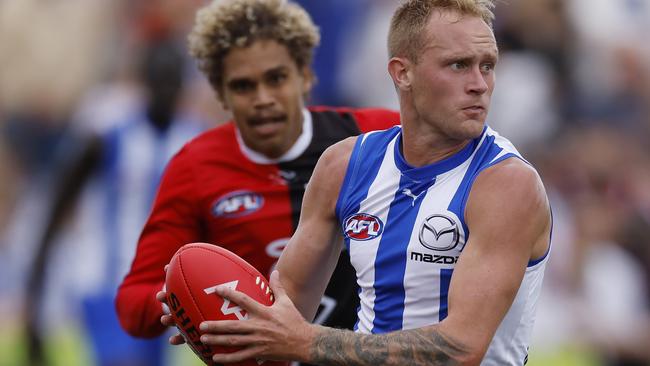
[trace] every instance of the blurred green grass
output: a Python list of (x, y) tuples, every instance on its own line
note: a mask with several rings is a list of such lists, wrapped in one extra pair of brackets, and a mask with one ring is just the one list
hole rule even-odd
[(591, 350), (576, 346), (568, 345), (550, 353), (532, 352), (529, 357), (529, 361), (525, 366), (605, 366), (604, 362), (598, 358), (596, 354)]
[[(85, 343), (83, 332), (75, 327), (60, 329), (46, 337), (44, 341), (46, 361), (49, 366), (93, 366), (92, 352)], [(29, 365), (26, 340), (23, 330), (19, 327), (14, 325), (9, 325), (0, 331), (0, 366), (24, 366)], [(168, 365), (200, 366), (204, 365), (192, 352), (189, 347), (183, 346), (174, 347), (170, 345), (167, 349), (166, 357)]]
[[(45, 339), (45, 356), (48, 364), (53, 366), (78, 365), (92, 365), (91, 356), (84, 344), (81, 334), (75, 328), (66, 328), (56, 332)], [(16, 326), (11, 327), (3, 330), (0, 334), (0, 366), (23, 366), (28, 365), (27, 345), (23, 330)]]

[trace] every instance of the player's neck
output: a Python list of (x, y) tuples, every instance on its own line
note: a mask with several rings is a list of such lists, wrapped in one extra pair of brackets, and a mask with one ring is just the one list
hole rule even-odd
[(445, 159), (455, 154), (463, 149), (471, 141), (466, 139), (462, 140), (453, 139), (447, 136), (436, 133), (425, 131), (420, 131), (416, 128), (410, 128), (410, 126), (403, 126), (402, 131), (402, 139), (401, 152), (406, 162), (413, 167), (422, 167)]

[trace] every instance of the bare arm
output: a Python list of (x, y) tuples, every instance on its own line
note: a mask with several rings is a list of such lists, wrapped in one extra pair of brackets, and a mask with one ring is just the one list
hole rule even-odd
[(317, 164), (304, 196), (299, 225), (280, 258), (277, 267), (282, 277), (282, 283), (292, 301), (304, 317), (309, 320), (313, 320), (321, 298), (338, 260), (342, 247), (342, 239), (335, 215), (335, 206), (347, 166), (348, 160), (356, 138), (349, 138), (327, 149), (319, 160)]
[(550, 210), (545, 191), (538, 175), (530, 166), (518, 159), (512, 158), (486, 170), (478, 176), (470, 193), (465, 214), (466, 221), (471, 234), (452, 277), (449, 295), (450, 317), (440, 324), (451, 337), (463, 337), (471, 341), (471, 347), (477, 347), (484, 353), (496, 330), (511, 305), (523, 279), (528, 262), (541, 257), (548, 250), (551, 224)]

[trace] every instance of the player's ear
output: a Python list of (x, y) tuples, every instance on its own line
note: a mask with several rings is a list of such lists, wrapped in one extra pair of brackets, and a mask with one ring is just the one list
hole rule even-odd
[(303, 80), (302, 81), (302, 94), (305, 95), (309, 94), (314, 85), (315, 85), (316, 79), (312, 69), (308, 66), (303, 66), (300, 70), (301, 75)]
[(411, 86), (411, 75), (410, 71), (411, 63), (407, 59), (399, 57), (392, 57), (388, 63), (388, 71), (396, 87), (400, 90), (405, 91), (410, 90)]
[(229, 105), (224, 96), (224, 87), (222, 86), (216, 90), (216, 93), (217, 99), (221, 105), (224, 111), (225, 110), (230, 110)]

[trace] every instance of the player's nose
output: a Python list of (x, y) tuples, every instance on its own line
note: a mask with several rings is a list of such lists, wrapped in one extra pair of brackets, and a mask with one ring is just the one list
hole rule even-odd
[(256, 108), (260, 108), (267, 107), (274, 104), (275, 100), (273, 91), (269, 88), (262, 85), (257, 88), (255, 95), (255, 99), (254, 100)]
[(481, 95), (487, 92), (489, 89), (488, 77), (491, 77), (485, 74), (481, 71), (480, 66), (477, 65), (477, 67), (473, 67), (467, 77), (466, 91), (469, 93)]

